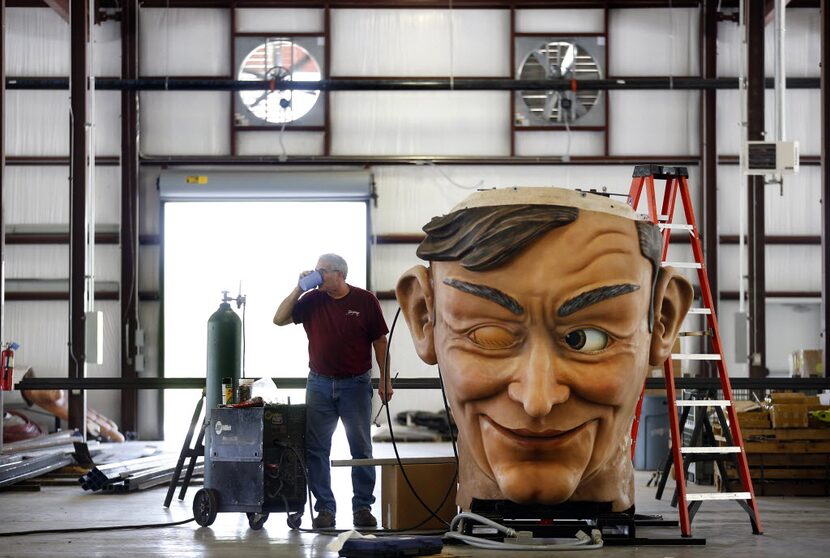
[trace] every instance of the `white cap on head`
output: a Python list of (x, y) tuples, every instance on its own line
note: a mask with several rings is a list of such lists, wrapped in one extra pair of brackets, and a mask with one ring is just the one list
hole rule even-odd
[(643, 220), (625, 201), (618, 201), (607, 196), (555, 187), (510, 187), (504, 188), (477, 191), (452, 208), (451, 212), (477, 207), (526, 204), (531, 205), (558, 205), (572, 207), (590, 211), (602, 212), (634, 220)]

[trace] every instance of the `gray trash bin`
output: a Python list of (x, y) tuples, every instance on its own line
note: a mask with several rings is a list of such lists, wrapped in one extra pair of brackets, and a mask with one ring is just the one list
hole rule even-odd
[(669, 449), (669, 429), (667, 409), (667, 400), (665, 396), (645, 396), (641, 412), (634, 458), (634, 468), (638, 470), (657, 470), (661, 465)]

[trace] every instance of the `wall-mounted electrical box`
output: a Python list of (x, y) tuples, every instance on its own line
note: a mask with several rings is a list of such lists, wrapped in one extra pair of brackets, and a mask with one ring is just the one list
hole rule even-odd
[(743, 173), (749, 175), (796, 174), (799, 170), (799, 143), (795, 141), (781, 141), (777, 142), (771, 141), (749, 141), (744, 144)]

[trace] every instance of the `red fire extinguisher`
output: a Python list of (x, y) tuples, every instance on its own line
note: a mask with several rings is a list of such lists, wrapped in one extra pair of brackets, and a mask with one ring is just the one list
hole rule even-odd
[(0, 389), (4, 391), (9, 391), (13, 389), (14, 355), (14, 351), (20, 347), (17, 343), (12, 342), (3, 344), (2, 354), (0, 352), (0, 363), (2, 363), (2, 374), (0, 374)]

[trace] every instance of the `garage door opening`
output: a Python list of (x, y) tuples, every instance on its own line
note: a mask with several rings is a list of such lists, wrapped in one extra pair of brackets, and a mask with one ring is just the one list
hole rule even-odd
[[(301, 326), (277, 327), (271, 322), (277, 307), (295, 286), (300, 272), (314, 268), (320, 254), (337, 252), (349, 263), (348, 283), (366, 289), (367, 257), (367, 206), (365, 202), (167, 202), (164, 208), (164, 263), (163, 286), (164, 308), (164, 373), (166, 377), (205, 377), (207, 321), (220, 304), (223, 290), (235, 297), (240, 291), (248, 298), (244, 313), (244, 376), (249, 377), (306, 377), (308, 369), (307, 340)], [(164, 395), (164, 438), (174, 442), (184, 440), (200, 390), (167, 390)], [(304, 390), (283, 390), (293, 403), (304, 402)], [(243, 319), (243, 309), (236, 311)]]

